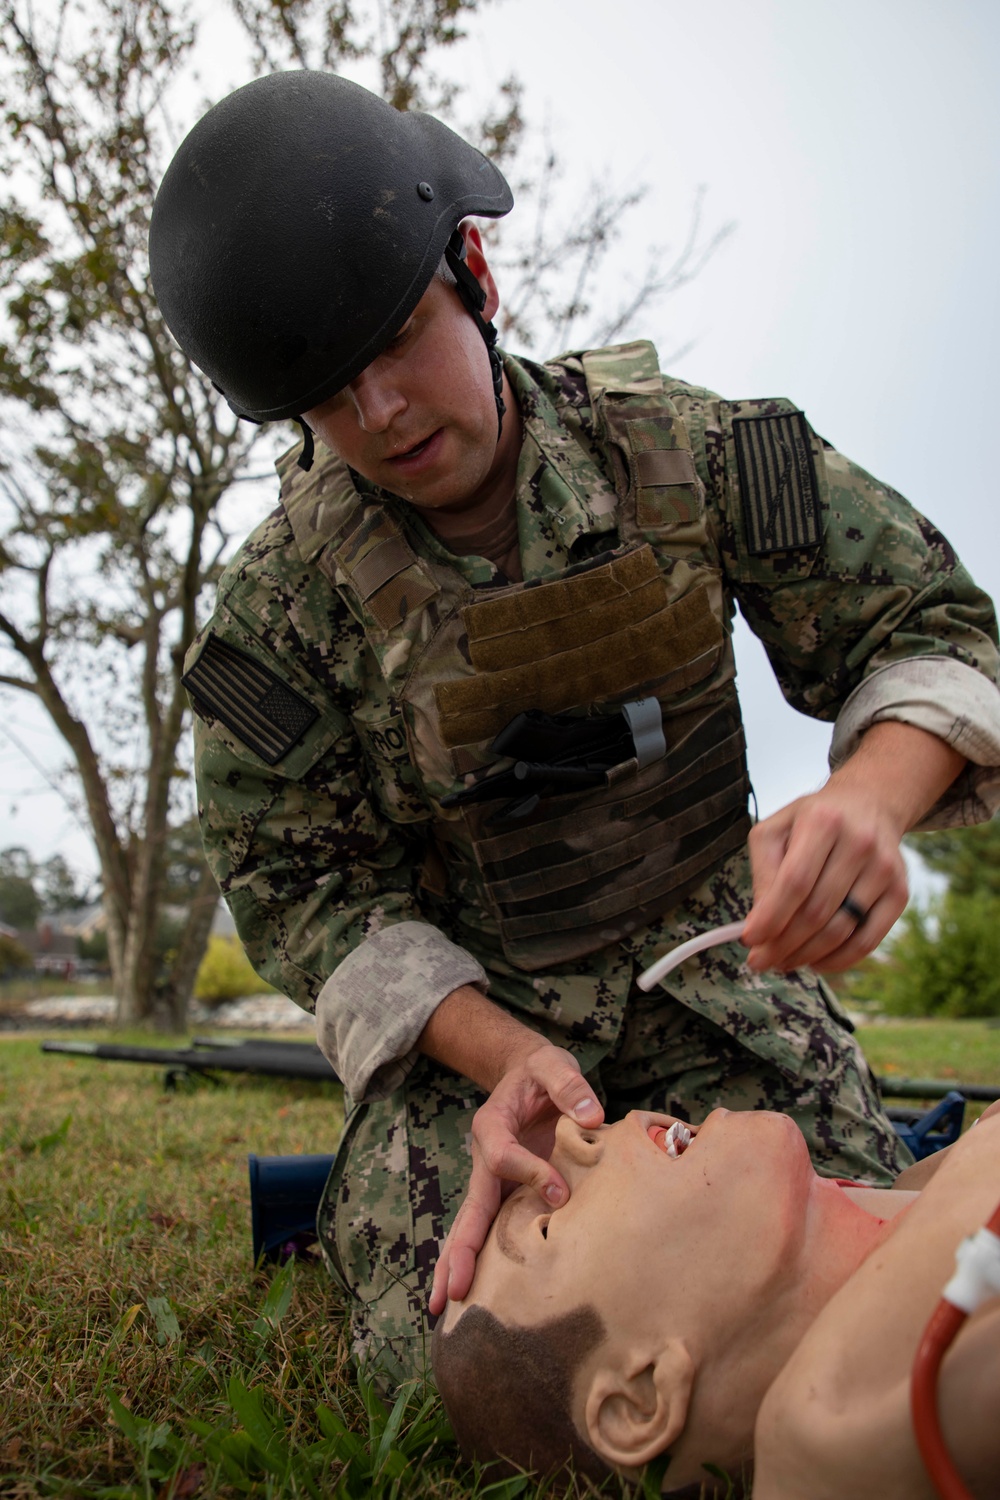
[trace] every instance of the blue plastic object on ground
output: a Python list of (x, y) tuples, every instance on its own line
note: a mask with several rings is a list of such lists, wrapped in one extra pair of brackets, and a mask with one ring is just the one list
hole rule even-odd
[(963, 1124), (966, 1099), (962, 1093), (952, 1090), (934, 1106), (912, 1122), (895, 1118), (892, 1122), (897, 1133), (913, 1154), (916, 1160), (920, 1160), (952, 1144), (959, 1139)]
[(262, 1157), (250, 1153), (248, 1157), (254, 1265), (263, 1260), (284, 1261), (301, 1252), (316, 1239), (315, 1222), (321, 1195), (334, 1160), (332, 1155), (305, 1155)]

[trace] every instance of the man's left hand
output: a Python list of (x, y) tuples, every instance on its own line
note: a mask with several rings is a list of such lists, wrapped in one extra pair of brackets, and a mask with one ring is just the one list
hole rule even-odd
[(875, 724), (863, 738), (857, 751), (818, 792), (801, 798), (756, 825), (749, 838), (755, 900), (743, 930), (750, 968), (788, 971), (806, 965), (821, 971), (838, 972), (858, 963), (881, 942), (906, 905), (908, 889), (905, 865), (899, 848), (902, 835), (921, 818), (961, 771), (965, 759), (938, 737), (896, 721)]

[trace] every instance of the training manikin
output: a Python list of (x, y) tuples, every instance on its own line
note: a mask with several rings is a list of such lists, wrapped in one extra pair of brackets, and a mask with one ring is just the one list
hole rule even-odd
[[(910, 1169), (894, 1190), (865, 1189), (816, 1176), (795, 1123), (780, 1114), (716, 1110), (699, 1129), (640, 1111), (595, 1132), (561, 1120), (555, 1153), (573, 1188), (567, 1207), (552, 1212), (527, 1189), (513, 1193), (500, 1213), (466, 1301), (449, 1310), (435, 1336), (435, 1367), (449, 1411), (456, 1403), (453, 1377), (463, 1363), (449, 1358), (448, 1344), (469, 1314), (483, 1325), (478, 1377), (465, 1371), (486, 1420), (469, 1430), (462, 1400), (452, 1416), (461, 1439), (483, 1457), (504, 1454), (528, 1462), (538, 1388), (483, 1314), (528, 1332), (544, 1326), (558, 1348), (560, 1323), (587, 1309), (597, 1315), (596, 1334), (585, 1349), (577, 1339), (568, 1387), (568, 1412), (578, 1437), (605, 1465), (630, 1471), (666, 1452), (672, 1454), (665, 1489), (704, 1479), (706, 1461), (740, 1476), (755, 1462), (755, 1500), (931, 1499), (935, 1494), (914, 1441), (909, 1405), (909, 1374), (918, 1339), (953, 1269), (957, 1244), (984, 1223), (995, 1207), (1000, 1170), (1000, 1117), (986, 1118), (950, 1152)], [(995, 1494), (1000, 1451), (995, 1412), (1000, 1383), (1000, 1305), (995, 1298), (970, 1319), (945, 1362), (941, 1383), (943, 1433), (974, 1496)], [(490, 1429), (491, 1380), (520, 1383), (521, 1451), (511, 1454), (508, 1433)], [(491, 1337), (498, 1351), (492, 1364), (480, 1358)]]

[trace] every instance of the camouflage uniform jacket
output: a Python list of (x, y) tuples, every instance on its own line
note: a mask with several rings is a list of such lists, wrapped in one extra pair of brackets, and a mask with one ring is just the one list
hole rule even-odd
[[(215, 613), (189, 654), (187, 677), (196, 713), (196, 756), (201, 818), (208, 856), (255, 968), (317, 1016), (319, 1041), (355, 1099), (380, 1097), (399, 1085), (415, 1059), (415, 1042), (433, 1009), (454, 987), (472, 982), (576, 1052), (586, 1070), (614, 1047), (635, 971), (694, 930), (742, 915), (749, 887), (744, 859), (707, 893), (680, 904), (646, 928), (573, 964), (529, 975), (508, 961), (473, 884), (438, 851), (432, 809), (442, 790), (441, 753), (430, 718), (414, 726), (391, 688), (415, 643), (411, 632), (380, 646), (357, 574), (350, 589), (336, 558), (342, 539), (322, 500), (327, 487), (367, 501), (375, 518), (374, 546), (401, 548), (393, 610), (422, 620), (421, 601), (404, 593), (455, 578), (474, 592), (503, 584), (490, 561), (452, 555), (405, 504), (374, 490), (328, 455), (305, 481), (291, 453), (281, 462), (282, 504), (249, 538), (222, 578)], [(786, 699), (799, 710), (835, 724), (830, 763), (838, 765), (873, 721), (894, 717), (936, 732), (971, 761), (926, 825), (983, 820), (1000, 799), (1000, 700), (995, 616), (941, 535), (903, 500), (816, 438), (788, 402), (732, 402), (664, 376), (705, 515), (696, 562), (721, 581), (719, 612), (727, 634), (736, 604), (765, 646)], [(595, 414), (581, 356), (566, 356), (543, 367), (506, 357), (505, 367), (520, 410), (523, 437), (515, 494), (525, 582), (557, 578), (618, 542), (614, 453), (595, 439)], [(688, 979), (678, 972), (670, 991), (769, 1061), (793, 1070), (803, 1035), (782, 1028), (767, 984)], [(744, 436), (776, 416), (790, 420), (812, 448), (819, 505), (779, 509), (779, 546), (752, 474), (753, 442)], [(693, 549), (683, 524), (658, 561), (665, 572), (683, 571)], [(227, 679), (230, 707), (212, 694), (213, 673)], [(728, 638), (715, 677), (733, 675)], [(383, 510), (395, 519), (388, 535), (376, 534)], [(314, 498), (303, 525), (302, 489)]]

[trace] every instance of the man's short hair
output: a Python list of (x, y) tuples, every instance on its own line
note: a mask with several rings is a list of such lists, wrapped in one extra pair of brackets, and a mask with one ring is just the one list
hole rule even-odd
[(446, 1334), (440, 1319), (432, 1338), (432, 1359), (435, 1379), (464, 1457), (490, 1465), (497, 1474), (512, 1475), (530, 1469), (547, 1476), (568, 1468), (599, 1482), (613, 1472), (578, 1433), (571, 1415), (573, 1384), (582, 1360), (607, 1336), (605, 1326), (594, 1308), (586, 1306), (532, 1327), (503, 1324), (485, 1308), (473, 1304)]

